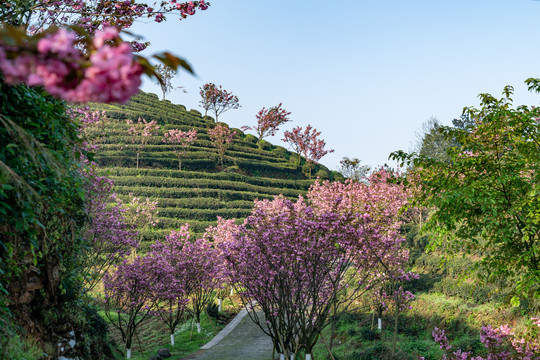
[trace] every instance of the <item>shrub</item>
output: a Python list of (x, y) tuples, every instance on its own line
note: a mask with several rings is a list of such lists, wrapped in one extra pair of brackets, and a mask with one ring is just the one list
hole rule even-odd
[(280, 146), (276, 146), (272, 151), (273, 154), (277, 157), (281, 158), (288, 159), (288, 152), (284, 147)]
[(212, 303), (208, 305), (205, 310), (208, 315), (209, 316), (213, 318), (218, 318), (219, 316), (218, 305), (214, 303)]
[(369, 327), (363, 327), (359, 329), (359, 333), (362, 339), (369, 341), (372, 341), (379, 338), (380, 336), (379, 332), (373, 330)]
[(316, 173), (314, 177), (317, 178), (317, 177), (322, 180), (326, 180), (331, 178), (330, 177), (329, 173), (325, 170), (320, 169), (317, 173)]
[(333, 181), (345, 182), (345, 178), (340, 172), (336, 171), (331, 171), (330, 174), (330, 179)]
[(272, 144), (267, 141), (263, 140), (260, 140), (260, 148), (263, 150), (270, 150), (272, 148)]
[(250, 134), (246, 134), (244, 138), (244, 140), (250, 143), (256, 144), (258, 140), (255, 136)]

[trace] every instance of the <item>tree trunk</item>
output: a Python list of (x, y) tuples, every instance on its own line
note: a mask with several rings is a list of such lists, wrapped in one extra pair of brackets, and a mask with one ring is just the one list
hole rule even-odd
[(131, 359), (131, 348), (128, 348), (126, 352), (126, 357), (127, 359)]
[(200, 335), (201, 331), (201, 327), (200, 322), (198, 322), (196, 323), (197, 331)]
[(139, 164), (139, 151), (137, 151), (136, 163), (136, 167), (138, 170)]
[(171, 345), (174, 346), (175, 344), (175, 342), (174, 333), (171, 333), (170, 335)]
[(395, 356), (396, 347), (397, 339), (398, 322), (399, 306), (399, 295), (397, 290), (395, 290), (395, 304), (394, 325), (394, 331), (392, 345), (392, 356)]

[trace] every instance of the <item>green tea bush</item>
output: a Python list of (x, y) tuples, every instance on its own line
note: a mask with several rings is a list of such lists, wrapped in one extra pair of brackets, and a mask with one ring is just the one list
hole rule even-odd
[(225, 190), (245, 191), (256, 192), (262, 194), (268, 194), (277, 195), (282, 194), (286, 196), (294, 196), (299, 194), (300, 192), (294, 189), (284, 189), (247, 184), (241, 182), (207, 179), (192, 179), (170, 178), (153, 177), (149, 176), (145, 177), (129, 176), (115, 177), (117, 176), (110, 176), (117, 186), (132, 186), (181, 188), (207, 188)]
[(217, 221), (218, 216), (225, 218), (244, 218), (251, 214), (251, 209), (193, 209), (171, 208), (159, 208), (159, 215), (163, 217), (170, 218), (177, 218), (183, 220), (213, 221)]
[(276, 146), (272, 151), (273, 154), (277, 157), (282, 158), (288, 161), (289, 153), (284, 147), (280, 146)]
[(259, 139), (255, 136), (251, 134), (246, 134), (244, 138), (245, 141), (252, 144), (256, 144), (258, 140)]
[(182, 171), (163, 169), (140, 169), (120, 167), (102, 169), (98, 172), (103, 175), (114, 176), (151, 176), (177, 178), (196, 179), (207, 179), (224, 180), (245, 182), (254, 185), (294, 189), (307, 191), (314, 181), (312, 180), (299, 180), (272, 178), (255, 177), (232, 173), (220, 172), (216, 173), (189, 171)]
[(317, 178), (319, 178), (321, 180), (326, 180), (330, 179), (330, 175), (326, 170), (322, 170), (322, 169), (318, 171), (317, 172), (314, 177)]

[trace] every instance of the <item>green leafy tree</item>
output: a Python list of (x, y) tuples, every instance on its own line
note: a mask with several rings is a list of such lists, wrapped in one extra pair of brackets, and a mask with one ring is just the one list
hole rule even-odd
[(165, 65), (159, 64), (155, 66), (156, 72), (162, 80), (160, 82), (157, 78), (155, 81), (156, 84), (160, 86), (163, 94), (163, 100), (165, 100), (166, 93), (171, 92), (174, 88), (172, 84), (172, 79), (174, 78), (176, 71), (170, 67)]
[(361, 165), (361, 160), (354, 158), (351, 159), (345, 156), (340, 162), (340, 170), (343, 175), (347, 178), (352, 179), (359, 182), (364, 182), (366, 179), (371, 169), (368, 165)]
[(443, 131), (442, 133), (443, 126), (438, 119), (432, 117), (423, 123), (421, 131), (417, 134), (417, 138), (415, 146), (416, 150), (420, 155), (438, 160), (439, 161), (447, 162), (450, 160), (447, 154), (447, 150), (453, 146), (457, 146), (455, 139), (446, 137)]
[[(394, 152), (391, 157), (411, 166), (408, 179), (414, 179), (416, 190), (416, 204), (432, 210), (425, 227), (439, 235), (431, 247), (442, 246), (451, 254), (462, 254), (481, 255), (474, 268), (488, 270), (478, 273), (480, 279), (491, 281), (506, 279), (515, 283), (513, 304), (517, 304), (520, 297), (531, 295), (540, 296), (540, 187), (540, 108), (532, 106), (513, 107), (511, 96), (514, 88), (506, 86), (503, 99), (497, 99), (489, 94), (480, 94), (481, 108), (466, 108), (465, 112), (470, 118), (469, 125), (458, 127), (441, 126), (438, 131), (447, 139), (456, 140), (456, 146), (447, 149), (448, 161), (422, 154), (413, 153), (409, 154), (402, 151)], [(529, 90), (540, 92), (540, 80), (528, 79)]]

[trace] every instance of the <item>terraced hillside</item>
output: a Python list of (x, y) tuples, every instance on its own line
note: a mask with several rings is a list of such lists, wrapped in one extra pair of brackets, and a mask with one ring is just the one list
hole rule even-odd
[[(225, 161), (222, 168), (219, 161), (218, 154), (208, 134), (208, 130), (216, 125), (211, 117), (204, 117), (196, 110), (187, 111), (183, 105), (175, 105), (166, 100), (161, 102), (155, 94), (140, 93), (125, 105), (94, 105), (93, 109), (106, 110), (109, 120), (104, 127), (96, 157), (101, 173), (106, 174), (115, 181), (115, 190), (121, 198), (128, 198), (129, 194), (158, 201), (159, 223), (155, 229), (141, 232), (146, 240), (151, 240), (188, 222), (193, 232), (201, 234), (207, 226), (215, 224), (217, 217), (244, 219), (250, 212), (254, 199), (271, 198), (279, 193), (291, 199), (306, 192), (313, 181), (306, 178), (305, 160), (294, 154), (282, 147), (263, 142), (263, 150), (256, 145), (257, 138), (238, 129), (233, 141), (225, 154)], [(150, 121), (155, 120), (160, 127), (158, 135), (151, 138), (140, 155), (139, 169), (136, 169), (136, 152), (131, 143), (126, 120), (137, 121), (138, 117)], [(196, 128), (198, 137), (182, 158), (182, 171), (178, 170), (178, 159), (173, 150), (181, 146), (163, 143), (163, 134), (172, 129), (187, 131)], [(324, 179), (343, 178), (339, 173), (330, 171), (322, 165), (315, 165), (314, 174)]]

